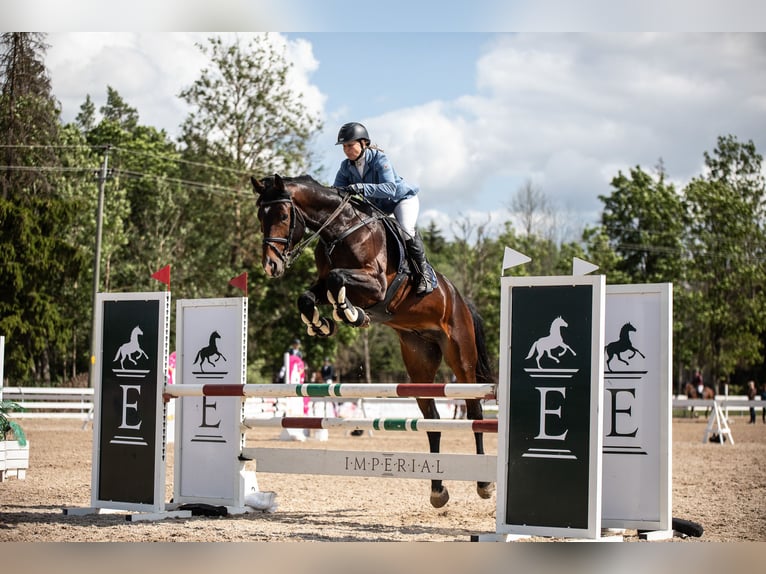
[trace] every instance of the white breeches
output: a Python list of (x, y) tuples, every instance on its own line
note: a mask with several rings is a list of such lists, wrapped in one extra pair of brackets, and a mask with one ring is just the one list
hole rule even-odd
[(419, 214), (419, 198), (415, 195), (404, 199), (397, 204), (393, 212), (395, 217), (404, 230), (412, 237), (415, 237), (417, 219)]

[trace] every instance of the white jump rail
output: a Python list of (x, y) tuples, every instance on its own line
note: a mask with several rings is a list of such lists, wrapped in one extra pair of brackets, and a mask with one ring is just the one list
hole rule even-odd
[(307, 383), (309, 384), (199, 384), (165, 385), (165, 395), (172, 397), (197, 396), (231, 396), (272, 398), (277, 397), (307, 397), (311, 398), (334, 397), (361, 398), (394, 398), (398, 397), (423, 398), (474, 398), (495, 399), (496, 386), (492, 384), (420, 384), (416, 383), (390, 384), (355, 384), (351, 383), (323, 384)]

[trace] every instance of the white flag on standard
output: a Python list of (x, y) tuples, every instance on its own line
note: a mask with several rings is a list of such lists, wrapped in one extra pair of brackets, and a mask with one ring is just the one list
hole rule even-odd
[(502, 269), (503, 270), (523, 264), (531, 261), (531, 258), (519, 252), (508, 247), (505, 247)]
[(574, 257), (573, 260), (572, 271), (572, 275), (577, 276), (581, 276), (586, 275), (600, 268), (596, 265), (576, 257)]

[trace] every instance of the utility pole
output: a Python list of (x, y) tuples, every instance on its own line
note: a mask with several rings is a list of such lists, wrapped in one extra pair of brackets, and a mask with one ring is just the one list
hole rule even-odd
[(104, 154), (100, 173), (96, 174), (98, 185), (98, 204), (96, 218), (97, 223), (95, 249), (93, 275), (92, 312), (92, 316), (91, 335), (90, 339), (91, 345), (91, 350), (89, 372), (89, 387), (94, 387), (94, 377), (96, 357), (95, 340), (96, 326), (97, 298), (100, 282), (100, 267), (101, 247), (103, 220), (104, 189), (106, 180), (111, 175), (108, 166), (108, 162), (110, 145), (104, 146)]

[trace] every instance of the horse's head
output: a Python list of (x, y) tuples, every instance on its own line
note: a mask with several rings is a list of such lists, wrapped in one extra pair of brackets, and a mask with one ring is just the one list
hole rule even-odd
[(555, 326), (562, 327), (568, 327), (568, 323), (560, 316), (556, 317), (552, 323), (552, 327), (557, 327)]
[(300, 214), (296, 209), (288, 186), (279, 175), (261, 180), (251, 177), (251, 181), (255, 193), (259, 196), (257, 202), (258, 210), (257, 214), (263, 235), (262, 252), (262, 265), (267, 276), (274, 278), (282, 276), (289, 265), (291, 251), (303, 236), (305, 229), (305, 224)]
[(132, 331), (132, 336), (137, 336), (142, 335), (144, 334), (140, 327), (141, 326), (136, 326)]

